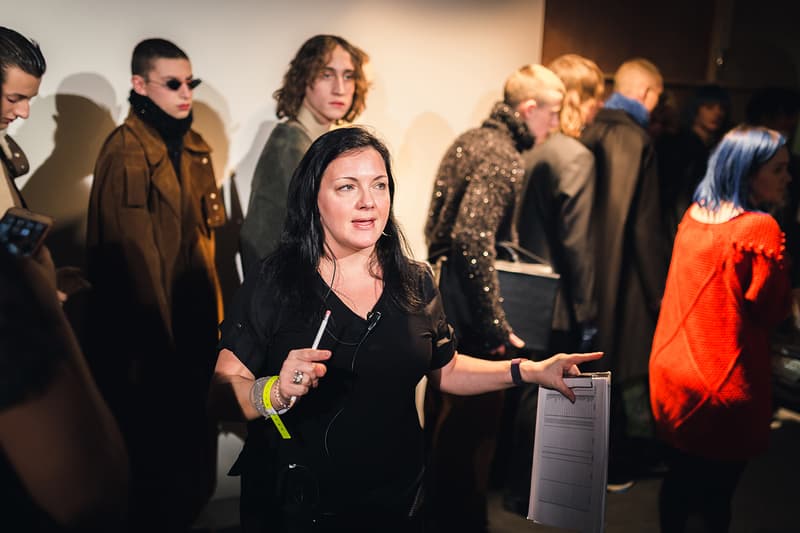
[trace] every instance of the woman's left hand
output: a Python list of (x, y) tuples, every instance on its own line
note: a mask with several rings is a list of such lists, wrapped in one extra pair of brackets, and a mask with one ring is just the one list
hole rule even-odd
[(575, 393), (565, 384), (563, 377), (579, 375), (580, 371), (577, 365), (598, 359), (604, 355), (602, 351), (582, 354), (557, 354), (543, 361), (525, 361), (519, 365), (523, 380), (530, 383), (536, 383), (547, 388), (556, 390), (560, 392), (571, 401), (575, 402)]

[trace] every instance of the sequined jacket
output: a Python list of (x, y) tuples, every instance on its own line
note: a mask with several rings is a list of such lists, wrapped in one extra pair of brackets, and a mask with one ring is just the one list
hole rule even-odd
[(511, 329), (502, 310), (498, 279), (493, 267), (496, 256), (495, 243), (501, 240), (517, 240), (510, 223), (524, 177), (524, 165), (520, 153), (533, 145), (533, 139), (526, 125), (510, 107), (501, 102), (495, 105), (489, 118), (478, 128), (470, 130), (459, 136), (446, 153), (439, 167), (433, 192), (425, 232), (430, 260), (447, 253), (456, 271), (464, 273), (461, 287), (468, 300), (477, 324), (476, 332), (458, 332), (462, 341), (467, 341), (470, 349), (489, 350), (506, 342)]

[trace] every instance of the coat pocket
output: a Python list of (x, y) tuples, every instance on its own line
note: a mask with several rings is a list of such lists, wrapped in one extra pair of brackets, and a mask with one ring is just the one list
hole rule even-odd
[(128, 207), (145, 207), (147, 204), (149, 176), (147, 169), (138, 165), (125, 166), (125, 205)]

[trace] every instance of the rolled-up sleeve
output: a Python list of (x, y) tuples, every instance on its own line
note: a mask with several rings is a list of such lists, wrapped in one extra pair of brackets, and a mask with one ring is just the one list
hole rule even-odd
[(443, 367), (448, 364), (455, 354), (457, 343), (456, 335), (451, 325), (447, 322), (440, 294), (434, 282), (432, 274), (428, 271), (424, 283), (424, 290), (426, 305), (426, 314), (429, 318), (432, 335), (432, 353), (430, 370), (435, 370)]

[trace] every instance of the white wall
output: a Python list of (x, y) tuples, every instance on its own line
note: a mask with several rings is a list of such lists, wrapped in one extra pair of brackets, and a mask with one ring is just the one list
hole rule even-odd
[(13, 14), (1, 22), (39, 41), (49, 64), (37, 99), (33, 101), (30, 120), (12, 125), (10, 131), (25, 149), (34, 169), (23, 190), (32, 208), (54, 215), (59, 221), (62, 239), (74, 240), (73, 255), (83, 241), (84, 220), (93, 163), (104, 136), (127, 115), (131, 50), (140, 39), (157, 36), (173, 40), (191, 56), (195, 76), (205, 81), (195, 94), (196, 125), (213, 147), (215, 163), (220, 181), (235, 171), (245, 209), (254, 162), (275, 120), (272, 93), (278, 86), (289, 61), (304, 40), (317, 33), (340, 34), (371, 55), (374, 83), (367, 102), (367, 110), (357, 121), (375, 128), (392, 150), (398, 187), (396, 212), (419, 259), (425, 256), (423, 229), (434, 174), (441, 156), (457, 134), (479, 124), (500, 94), (504, 78), (518, 66), (540, 60), (545, 0), (406, 0), (288, 1), (258, 0), (209, 1), (30, 0), (14, 4)]

